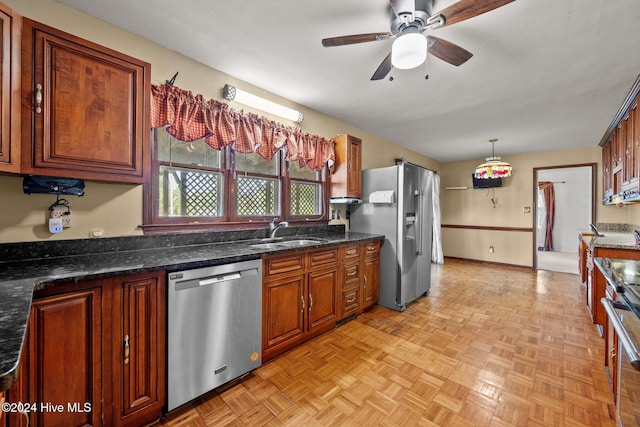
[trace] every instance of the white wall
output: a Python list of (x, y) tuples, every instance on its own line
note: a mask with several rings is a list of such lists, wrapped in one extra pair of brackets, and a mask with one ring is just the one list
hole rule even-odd
[[(589, 229), (589, 224), (591, 220), (592, 199), (591, 190), (591, 167), (574, 167), (570, 168), (563, 168), (538, 170), (538, 182), (545, 181), (554, 182), (555, 200), (555, 220), (553, 232), (553, 251), (577, 253), (576, 237), (580, 231)], [(537, 242), (544, 241), (544, 226), (537, 229)]]

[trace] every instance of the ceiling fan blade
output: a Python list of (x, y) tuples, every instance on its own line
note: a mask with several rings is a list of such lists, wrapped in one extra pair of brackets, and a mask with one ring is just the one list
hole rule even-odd
[(322, 40), (322, 45), (325, 47), (330, 47), (369, 42), (388, 39), (392, 34), (388, 32), (383, 33), (370, 33), (326, 38)]
[(391, 51), (381, 63), (376, 70), (372, 76), (370, 80), (380, 80), (386, 77), (393, 67), (391, 61)]
[(453, 65), (458, 66), (469, 60), (473, 55), (472, 53), (453, 43), (433, 36), (428, 36), (430, 43), (428, 50), (428, 52), (442, 60)]
[(457, 2), (437, 13), (433, 16), (442, 15), (445, 19), (445, 26), (460, 22), (499, 8), (516, 0), (461, 0)]

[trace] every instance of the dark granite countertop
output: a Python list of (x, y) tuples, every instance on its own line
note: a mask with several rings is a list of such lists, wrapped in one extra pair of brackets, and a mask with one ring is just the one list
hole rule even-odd
[(257, 249), (250, 246), (266, 236), (266, 230), (196, 233), (67, 241), (0, 244), (0, 327), (0, 392), (9, 388), (17, 378), (20, 353), (28, 321), (33, 291), (50, 286), (112, 276), (161, 270), (175, 271), (229, 263), (259, 258), (268, 253), (288, 252), (344, 243), (385, 239), (382, 235), (345, 232), (344, 226), (322, 226), (318, 227), (302, 227), (280, 230), (277, 235), (288, 239), (306, 236), (322, 239), (315, 244), (297, 248), (271, 248)]

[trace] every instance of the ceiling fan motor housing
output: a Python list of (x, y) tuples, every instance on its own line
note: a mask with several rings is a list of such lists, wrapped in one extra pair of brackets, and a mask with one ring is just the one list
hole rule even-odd
[[(432, 11), (433, 0), (415, 0), (415, 10), (414, 7), (414, 0), (396, 0), (395, 6), (398, 17), (390, 7), (390, 25), (392, 34), (397, 34), (409, 27), (414, 27), (422, 29), (431, 15)], [(413, 21), (409, 21), (411, 12), (414, 12), (414, 17)]]

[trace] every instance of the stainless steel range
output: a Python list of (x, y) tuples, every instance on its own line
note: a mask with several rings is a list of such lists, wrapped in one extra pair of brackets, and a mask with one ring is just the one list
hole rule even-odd
[(619, 339), (618, 356), (618, 388), (616, 392), (617, 398), (617, 421), (619, 426), (640, 426), (640, 272), (640, 262), (636, 261), (608, 259), (597, 259), (599, 269), (608, 271), (606, 275), (611, 284), (615, 286), (617, 293), (621, 297), (619, 301), (614, 301), (604, 297), (601, 301), (606, 311), (608, 318), (615, 330)]
[(232, 264), (168, 273), (168, 410), (170, 411), (199, 396), (260, 366), (262, 362), (261, 346), (262, 316), (262, 263), (260, 259)]

